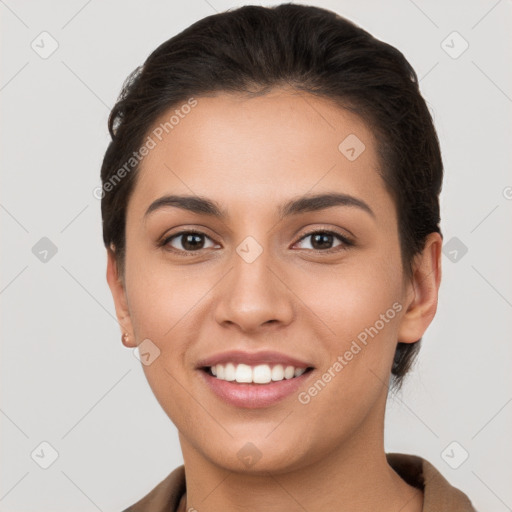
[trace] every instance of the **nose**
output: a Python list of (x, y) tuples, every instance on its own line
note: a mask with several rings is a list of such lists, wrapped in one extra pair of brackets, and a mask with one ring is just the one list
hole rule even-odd
[(245, 333), (255, 332), (266, 326), (282, 327), (289, 324), (294, 317), (293, 294), (283, 273), (282, 263), (273, 260), (265, 249), (253, 262), (246, 262), (238, 253), (234, 253), (229, 271), (217, 288), (217, 298), (215, 312), (215, 319), (221, 326), (235, 326)]

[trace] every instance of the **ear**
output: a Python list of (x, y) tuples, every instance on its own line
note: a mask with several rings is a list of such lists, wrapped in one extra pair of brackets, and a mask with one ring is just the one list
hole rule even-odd
[(106, 275), (108, 284), (112, 294), (116, 310), (116, 314), (122, 333), (128, 333), (128, 339), (122, 343), (129, 347), (137, 347), (135, 340), (134, 334), (126, 296), (124, 282), (118, 271), (118, 267), (114, 250), (112, 244), (111, 247), (107, 249), (107, 270)]
[(437, 310), (438, 294), (441, 278), (442, 235), (435, 232), (429, 234), (426, 240), (424, 248), (420, 254), (416, 255), (413, 265), (413, 274), (411, 280), (406, 284), (405, 295), (405, 313), (402, 317), (398, 333), (398, 341), (404, 343), (415, 343), (421, 338), (433, 319)]

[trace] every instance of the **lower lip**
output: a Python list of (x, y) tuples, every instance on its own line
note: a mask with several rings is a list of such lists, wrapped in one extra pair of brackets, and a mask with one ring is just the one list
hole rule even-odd
[(218, 379), (203, 370), (199, 370), (211, 390), (220, 398), (224, 401), (236, 407), (251, 409), (262, 408), (270, 406), (275, 404), (296, 392), (304, 383), (309, 377), (313, 370), (310, 370), (297, 377), (280, 381), (271, 382), (267, 384), (239, 383)]

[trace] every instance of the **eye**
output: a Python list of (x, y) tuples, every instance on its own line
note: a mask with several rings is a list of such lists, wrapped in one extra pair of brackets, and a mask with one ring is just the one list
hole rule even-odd
[[(220, 247), (211, 238), (201, 231), (188, 230), (176, 233), (165, 238), (159, 243), (159, 245), (173, 252), (182, 253), (185, 255), (200, 251), (204, 249), (215, 247)], [(296, 243), (298, 244), (311, 237), (311, 250), (319, 252), (335, 252), (339, 250), (344, 250), (355, 244), (341, 233), (327, 230), (317, 230), (306, 234)], [(337, 245), (333, 245), (337, 239), (339, 243)], [(210, 241), (210, 245), (205, 244), (206, 241)]]
[[(298, 243), (311, 237), (311, 249), (316, 251), (325, 252), (332, 252), (333, 249), (338, 250), (344, 250), (353, 245), (353, 242), (343, 235), (334, 231), (322, 230), (316, 230), (318, 231), (313, 231), (303, 236)], [(342, 242), (335, 246), (331, 245), (335, 242), (335, 238)]]
[[(199, 231), (189, 230), (180, 232), (165, 238), (160, 244), (160, 245), (165, 247), (170, 246), (170, 250), (173, 250), (177, 252), (198, 252), (203, 249), (216, 246), (215, 244), (206, 234)], [(205, 241), (207, 239), (213, 243), (209, 246), (205, 246)]]

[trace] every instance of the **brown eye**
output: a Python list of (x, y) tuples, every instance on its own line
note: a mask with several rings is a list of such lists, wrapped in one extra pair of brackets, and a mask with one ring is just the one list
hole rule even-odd
[[(322, 230), (318, 230), (307, 234), (300, 239), (300, 242), (309, 238), (311, 239), (310, 245), (312, 250), (324, 252), (337, 248), (344, 249), (354, 244), (344, 236), (336, 232)], [(333, 246), (333, 244), (337, 240), (342, 243)]]
[[(182, 231), (166, 238), (161, 245), (165, 247), (170, 247), (170, 249), (179, 252), (197, 252), (206, 248), (216, 246), (207, 235), (201, 232), (191, 231)], [(212, 242), (211, 246), (204, 245), (207, 240)]]

